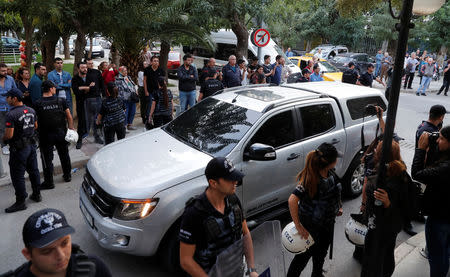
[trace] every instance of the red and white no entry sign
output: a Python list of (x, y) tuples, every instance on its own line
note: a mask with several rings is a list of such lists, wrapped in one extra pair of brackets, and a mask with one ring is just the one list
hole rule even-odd
[(270, 36), (269, 32), (265, 29), (258, 29), (252, 33), (252, 42), (258, 47), (262, 47), (266, 46), (269, 42), (270, 40)]

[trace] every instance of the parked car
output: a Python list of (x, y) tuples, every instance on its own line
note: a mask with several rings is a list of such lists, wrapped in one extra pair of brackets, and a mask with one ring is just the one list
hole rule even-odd
[[(217, 32), (212, 32), (210, 35), (211, 41), (216, 45), (215, 52), (202, 46), (183, 46), (183, 53), (190, 53), (195, 57), (194, 61), (199, 71), (204, 67), (204, 61), (212, 57), (216, 58), (216, 66), (220, 69), (228, 63), (228, 59), (230, 55), (235, 55), (236, 51), (237, 39), (235, 34), (231, 31), (222, 29)], [(271, 55), (271, 63), (275, 63), (276, 56), (280, 55), (286, 59), (286, 65), (290, 67), (292, 73), (300, 72), (300, 70), (297, 66), (290, 62), (280, 47), (271, 39), (265, 47), (261, 47), (261, 56), (259, 61), (260, 65), (264, 63), (263, 57), (266, 55)], [(251, 40), (249, 35), (247, 58), (243, 57), (237, 57), (237, 59), (243, 58), (248, 63), (248, 61), (258, 56), (258, 48), (250, 42)]]
[[(287, 200), (296, 184), (296, 176), (304, 166), (306, 154), (325, 142), (332, 143), (344, 156), (338, 160), (336, 171), (346, 192), (354, 196), (361, 194), (363, 182), (363, 167), (360, 163), (361, 153), (376, 136), (378, 120), (376, 116), (364, 114), (365, 107), (369, 104), (379, 105), (386, 110), (387, 100), (379, 90), (341, 83), (315, 82), (290, 84), (278, 86), (258, 85), (227, 89), (200, 102), (164, 126), (108, 145), (99, 150), (89, 161), (80, 191), (80, 209), (91, 233), (101, 246), (109, 250), (144, 256), (158, 255), (165, 267), (172, 268), (178, 264), (179, 250), (178, 236), (180, 220), (186, 203), (190, 198), (203, 192), (207, 186), (204, 170), (207, 164), (213, 157), (224, 156), (233, 162), (236, 168), (245, 174), (243, 185), (236, 188), (236, 194), (240, 199), (249, 225), (254, 226), (269, 217), (287, 212)], [(363, 124), (365, 143), (361, 143), (361, 131)]]
[(8, 37), (2, 36), (1, 39), (1, 47), (4, 49), (16, 49), (18, 52), (18, 50), (20, 46), (20, 41), (17, 39), (12, 37)]
[[(324, 59), (319, 59), (318, 63), (320, 68), (320, 72), (323, 73), (323, 77), (325, 81), (341, 81), (342, 79), (342, 72), (327, 61)], [(311, 56), (297, 56), (288, 58), (302, 70), (307, 66), (309, 60), (313, 60)]]
[[(104, 50), (97, 40), (93, 40), (92, 49), (92, 53), (91, 57), (93, 58), (97, 57), (104, 58), (105, 54), (104, 55)], [(88, 57), (88, 54), (90, 50), (90, 40), (87, 40), (87, 42), (85, 48), (85, 57)]]
[(348, 48), (347, 47), (343, 45), (339, 45), (335, 46), (330, 44), (323, 44), (316, 47), (310, 51), (307, 55), (312, 56), (317, 53), (318, 49), (322, 49), (321, 55), (323, 56), (319, 57), (327, 60), (337, 55), (346, 53), (348, 52)]
[(358, 70), (358, 71), (360, 75), (365, 73), (369, 64), (373, 64), (375, 62), (373, 58), (369, 57), (369, 55), (365, 53), (349, 53), (345, 54), (340, 54), (329, 60), (329, 63), (333, 64), (336, 67), (341, 71), (346, 71), (344, 70), (348, 69), (348, 65), (351, 61), (355, 63), (355, 69)]
[[(180, 52), (176, 51), (170, 51), (168, 55), (168, 59), (167, 66), (168, 74), (175, 75), (176, 75), (177, 71), (181, 64), (180, 62), (181, 60), (181, 56)], [(152, 50), (151, 52), (152, 56), (160, 56), (160, 52), (156, 50)]]

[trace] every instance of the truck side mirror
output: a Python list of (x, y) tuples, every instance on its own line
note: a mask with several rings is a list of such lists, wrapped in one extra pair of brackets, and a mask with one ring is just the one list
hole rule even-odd
[(252, 144), (248, 149), (248, 150), (249, 151), (244, 153), (244, 160), (249, 160), (264, 161), (275, 160), (276, 158), (276, 154), (275, 149), (271, 146), (259, 143), (254, 143), (256, 144)]

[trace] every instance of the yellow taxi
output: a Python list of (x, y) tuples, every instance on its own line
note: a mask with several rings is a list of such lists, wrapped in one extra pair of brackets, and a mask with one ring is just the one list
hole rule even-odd
[[(318, 63), (320, 68), (320, 72), (323, 73), (323, 77), (325, 81), (342, 81), (342, 72), (334, 66), (326, 61), (325, 59), (319, 59)], [(290, 61), (296, 65), (302, 70), (307, 66), (309, 60), (311, 60), (314, 58), (311, 56), (292, 56), (294, 57), (289, 57)]]

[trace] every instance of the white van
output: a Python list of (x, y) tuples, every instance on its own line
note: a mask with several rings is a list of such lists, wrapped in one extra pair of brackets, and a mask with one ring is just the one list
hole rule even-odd
[[(204, 65), (206, 60), (212, 57), (216, 58), (216, 65), (220, 68), (228, 63), (228, 56), (236, 54), (237, 39), (234, 33), (229, 30), (222, 29), (217, 32), (212, 32), (210, 36), (212, 41), (216, 45), (216, 50), (214, 51), (207, 49), (203, 46), (183, 46), (183, 53), (190, 53), (195, 57), (194, 61), (197, 68), (199, 71)], [(262, 52), (259, 63), (264, 64), (263, 58), (266, 54), (271, 56), (271, 63), (275, 63), (275, 59), (278, 54), (284, 57), (287, 65), (292, 69), (292, 73), (300, 72), (300, 69), (290, 61), (280, 47), (270, 38), (270, 42), (264, 47), (262, 47)], [(249, 34), (248, 53), (248, 58), (250, 61), (253, 57), (257, 57), (258, 52), (258, 48), (251, 43), (250, 35)], [(237, 59), (243, 58), (248, 63), (247, 59), (243, 57), (237, 57)]]

